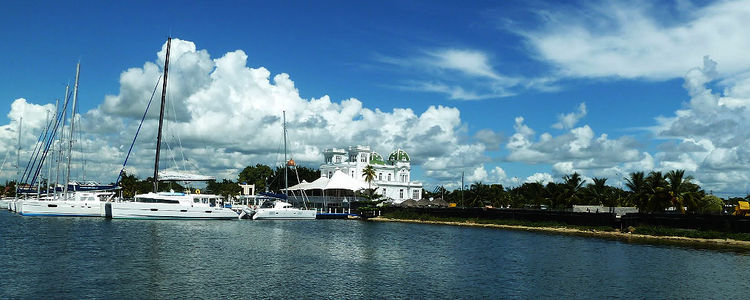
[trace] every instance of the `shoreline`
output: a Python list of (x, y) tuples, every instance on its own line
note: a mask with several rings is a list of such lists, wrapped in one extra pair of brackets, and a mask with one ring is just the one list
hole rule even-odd
[(374, 217), (366, 220), (380, 222), (393, 222), (442, 225), (461, 226), (491, 228), (520, 231), (541, 232), (546, 233), (561, 234), (619, 240), (633, 242), (656, 243), (680, 245), (699, 246), (714, 249), (718, 249), (737, 250), (738, 249), (750, 251), (750, 241), (746, 241), (730, 239), (717, 239), (697, 238), (674, 236), (663, 236), (628, 233), (613, 231), (584, 230), (575, 228), (557, 227), (538, 227), (515, 225), (487, 224), (476, 223), (468, 221), (461, 222), (441, 221), (432, 221), (409, 219), (396, 219), (381, 217)]

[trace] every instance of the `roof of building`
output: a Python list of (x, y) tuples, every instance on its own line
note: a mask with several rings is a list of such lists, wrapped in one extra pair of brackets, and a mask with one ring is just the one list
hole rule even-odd
[(385, 165), (385, 162), (380, 154), (376, 152), (372, 152), (370, 156), (370, 160), (369, 163), (373, 165)]
[(409, 162), (410, 158), (406, 151), (405, 151), (401, 149), (397, 149), (390, 154), (388, 160), (391, 161), (402, 161)]

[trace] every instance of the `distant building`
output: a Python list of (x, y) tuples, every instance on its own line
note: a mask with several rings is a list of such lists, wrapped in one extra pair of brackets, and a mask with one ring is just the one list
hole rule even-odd
[(368, 165), (372, 165), (375, 170), (375, 179), (372, 183), (377, 193), (391, 199), (396, 203), (409, 199), (419, 200), (422, 196), (422, 183), (411, 181), (410, 173), (411, 169), (409, 156), (404, 150), (398, 149), (392, 152), (385, 161), (379, 153), (371, 150), (369, 146), (351, 146), (346, 149), (331, 148), (324, 151), (325, 163), (320, 166), (321, 176), (331, 178), (337, 169), (359, 180), (364, 180), (362, 173), (363, 169)]

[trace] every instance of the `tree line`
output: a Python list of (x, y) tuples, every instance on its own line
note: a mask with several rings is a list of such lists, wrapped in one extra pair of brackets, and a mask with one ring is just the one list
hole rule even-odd
[[(277, 192), (284, 188), (284, 168), (280, 167), (272, 168), (266, 165), (260, 164), (253, 166), (246, 166), (238, 175), (237, 180), (222, 179), (221, 181), (213, 180), (208, 181), (203, 189), (199, 189), (201, 193), (217, 194), (226, 197), (239, 195), (241, 191), (239, 184), (254, 184), (256, 192), (269, 191)], [(127, 198), (131, 198), (136, 194), (148, 193), (153, 191), (153, 177), (148, 177), (142, 180), (131, 174), (124, 173), (120, 182), (122, 190), (123, 197)], [(297, 176), (299, 173), (299, 181), (304, 180), (308, 182), (314, 181), (320, 177), (320, 171), (301, 166), (295, 166), (287, 171), (287, 178), (289, 187), (298, 183)], [(179, 182), (161, 182), (159, 185), (159, 191), (176, 191), (180, 192), (188, 190), (195, 194), (197, 188), (190, 186), (185, 186), (178, 183)]]
[[(518, 208), (539, 207), (547, 207), (551, 209), (565, 209), (577, 205), (599, 205), (607, 207), (634, 206), (643, 212), (662, 212), (671, 207), (681, 213), (720, 213), (725, 202), (719, 197), (709, 194), (693, 181), (693, 177), (685, 175), (685, 170), (673, 170), (665, 173), (654, 171), (648, 173), (640, 172), (631, 172), (625, 180), (625, 189), (606, 185), (607, 178), (592, 178), (592, 182), (585, 184), (580, 174), (576, 173), (562, 176), (562, 182), (551, 182), (545, 185), (539, 182), (529, 182), (513, 188), (506, 188), (499, 184), (485, 184), (481, 182), (474, 182), (468, 188), (449, 191), (440, 185), (433, 191), (425, 191), (425, 197), (443, 198), (446, 202), (453, 202), (462, 207), (480, 207), (489, 206)], [(750, 195), (744, 198), (730, 198), (726, 202), (736, 204), (738, 200), (750, 199)]]

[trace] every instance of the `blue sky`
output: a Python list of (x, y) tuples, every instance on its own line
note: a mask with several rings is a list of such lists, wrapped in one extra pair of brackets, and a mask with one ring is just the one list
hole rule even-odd
[[(407, 149), (414, 159), (414, 178), (424, 182), (428, 189), (440, 183), (454, 188), (462, 170), (470, 180), (514, 186), (527, 181), (557, 180), (568, 172), (579, 171), (585, 178), (607, 177), (611, 185), (619, 185), (623, 175), (633, 171), (684, 169), (706, 188), (721, 193), (746, 193), (750, 155), (745, 155), (744, 125), (748, 125), (750, 60), (743, 59), (750, 45), (742, 29), (750, 26), (748, 1), (584, 2), (553, 3), (530, 1), (386, 1), (365, 3), (346, 1), (312, 3), (228, 1), (105, 2), (7, 1), (1, 5), (0, 98), (5, 113), (0, 114), (2, 153), (12, 151), (18, 115), (41, 124), (55, 99), (63, 97), (65, 84), (73, 80), (76, 62), (81, 61), (80, 107), (86, 137), (79, 149), (89, 162), (87, 175), (106, 182), (115, 174), (137, 125), (137, 112), (145, 109), (143, 93), (150, 94), (162, 63), (157, 55), (170, 35), (178, 39), (181, 66), (176, 69), (175, 99), (174, 112), (181, 119), (172, 130), (179, 132), (192, 165), (204, 173), (230, 178), (245, 164), (276, 163), (279, 125), (267, 119), (288, 110), (296, 160), (313, 167), (320, 163), (323, 148), (367, 144), (385, 155), (397, 148)], [(148, 137), (144, 137), (137, 157), (128, 171), (148, 175)], [(33, 143), (39, 131), (30, 120), (26, 146)]]

